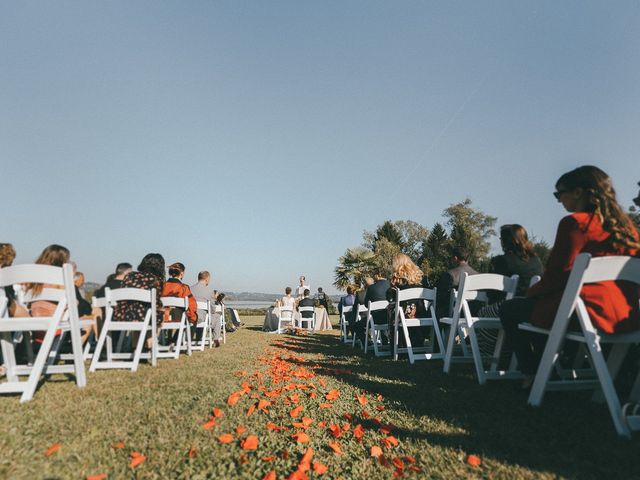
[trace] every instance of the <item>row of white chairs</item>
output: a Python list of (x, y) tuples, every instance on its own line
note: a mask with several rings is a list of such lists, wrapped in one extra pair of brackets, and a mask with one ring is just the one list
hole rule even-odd
[[(95, 351), (91, 353), (89, 341), (83, 351), (81, 340), (81, 330), (93, 326), (95, 320), (83, 320), (79, 319), (73, 279), (73, 268), (69, 263), (61, 267), (41, 265), (19, 265), (0, 268), (0, 346), (6, 373), (6, 381), (0, 384), (0, 393), (21, 393), (21, 403), (32, 399), (42, 376), (59, 373), (74, 374), (78, 388), (86, 386), (85, 360), (91, 360), (89, 370), (93, 372), (98, 369), (125, 368), (135, 372), (141, 360), (147, 360), (152, 366), (156, 366), (158, 358), (178, 358), (183, 350), (190, 356), (193, 350), (201, 351), (214, 345), (212, 315), (220, 315), (222, 341), (226, 343), (225, 316), (223, 305), (212, 305), (210, 301), (198, 302), (197, 307), (205, 316), (195, 325), (196, 329), (203, 329), (202, 338), (197, 341), (191, 338), (191, 328), (186, 316), (189, 300), (185, 298), (161, 297), (163, 306), (184, 308), (179, 321), (162, 322), (159, 330), (156, 309), (156, 291), (133, 288), (105, 289), (105, 298), (93, 298), (93, 306), (106, 309), (105, 320), (98, 338)], [(11, 317), (4, 288), (13, 286), (16, 291), (18, 303), (28, 308), (33, 302), (43, 301), (55, 304), (55, 311), (49, 317)], [(114, 320), (114, 311), (119, 302), (138, 301), (147, 306), (144, 318), (119, 321)], [(171, 331), (177, 331), (177, 341), (173, 349), (159, 344), (158, 335), (161, 331), (171, 335)], [(43, 284), (44, 288), (36, 295), (28, 295), (21, 286), (30, 283)], [(27, 361), (19, 364), (16, 358), (16, 349), (20, 344), (26, 345)], [(42, 338), (34, 341), (40, 344), (35, 356), (31, 347), (31, 334), (38, 331), (44, 332)], [(61, 353), (67, 335), (70, 335), (71, 353)], [(122, 352), (124, 340), (128, 336), (131, 340), (131, 352)], [(151, 338), (151, 346), (147, 351), (143, 351), (147, 337)], [(114, 332), (120, 332), (116, 346), (112, 340)]]
[[(508, 300), (514, 297), (518, 281), (518, 276), (507, 277), (494, 274), (481, 274), (469, 276), (463, 273), (450, 316), (437, 319), (435, 314), (436, 290), (417, 288), (396, 291), (395, 320), (390, 333), (388, 324), (378, 325), (373, 321), (373, 312), (388, 309), (388, 301), (371, 302), (366, 306), (343, 307), (340, 319), (341, 340), (356, 345), (356, 336), (348, 334), (347, 315), (365, 322), (365, 341), (363, 347), (366, 354), (371, 342), (376, 356), (390, 356), (396, 361), (399, 354), (407, 354), (410, 361), (444, 359), (443, 371), (447, 374), (455, 363), (468, 362), (474, 364), (479, 383), (484, 384), (488, 380), (522, 378), (515, 355), (511, 355), (506, 369), (500, 369), (505, 337), (499, 318), (472, 316), (469, 302), (473, 300), (487, 301), (486, 291), (502, 292)], [(579, 255), (575, 261), (551, 329), (543, 329), (524, 322), (521, 329), (549, 337), (528, 399), (529, 405), (540, 406), (546, 391), (562, 389), (595, 389), (593, 399), (606, 402), (618, 435), (629, 437), (632, 431), (640, 429), (640, 373), (633, 385), (628, 404), (622, 407), (613, 382), (631, 346), (640, 344), (640, 332), (620, 334), (604, 334), (593, 326), (580, 293), (584, 284), (607, 281), (628, 281), (640, 286), (640, 259), (624, 256), (592, 257), (585, 253)], [(430, 344), (417, 349), (411, 345), (409, 329), (433, 326)], [(400, 304), (407, 301), (423, 301), (429, 318), (406, 319)], [(569, 369), (558, 361), (566, 340), (581, 344)], [(481, 329), (495, 331), (495, 343), (490, 354), (482, 351), (478, 333)], [(568, 331), (569, 323), (574, 314), (579, 319), (580, 331)], [(381, 343), (381, 334), (388, 335), (390, 345), (384, 347)], [(602, 346), (606, 344), (613, 344), (606, 358)], [(399, 334), (404, 335), (406, 347), (399, 347)], [(532, 284), (541, 278), (533, 277)]]
[[(300, 315), (296, 315), (296, 310), (291, 306), (279, 306), (278, 323), (278, 327), (276, 331), (279, 334), (284, 332), (287, 327), (296, 328), (305, 328), (310, 331), (315, 330), (316, 318), (314, 306), (299, 306), (297, 312)], [(311, 313), (310, 317), (304, 317), (302, 313)]]

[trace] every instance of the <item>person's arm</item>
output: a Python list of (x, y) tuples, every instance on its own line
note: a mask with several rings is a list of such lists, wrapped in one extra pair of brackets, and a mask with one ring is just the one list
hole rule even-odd
[(187, 316), (191, 323), (196, 323), (197, 319), (197, 302), (190, 289), (186, 284), (185, 287), (188, 299), (188, 303), (189, 305), (187, 311)]
[(530, 288), (527, 292), (527, 297), (536, 297), (555, 292), (564, 290), (575, 259), (584, 246), (587, 238), (585, 234), (581, 229), (577, 221), (571, 215), (563, 218), (559, 224), (554, 244), (550, 253), (544, 273), (540, 282)]

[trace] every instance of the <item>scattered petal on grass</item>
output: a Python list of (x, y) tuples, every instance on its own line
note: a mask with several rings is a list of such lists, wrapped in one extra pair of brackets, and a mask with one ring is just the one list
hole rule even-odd
[(470, 465), (475, 467), (480, 466), (482, 462), (480, 457), (472, 454), (468, 455), (466, 459), (466, 463)]
[(50, 446), (49, 446), (45, 452), (45, 456), (49, 457), (50, 456), (55, 453), (60, 449), (62, 445), (59, 443), (55, 443)]
[(365, 405), (367, 404), (367, 400), (366, 396), (362, 395), (356, 395), (356, 397), (359, 403), (364, 406)]
[(262, 411), (266, 411), (266, 408), (271, 405), (271, 402), (263, 399), (259, 401), (258, 406), (257, 408)]
[(326, 387), (326, 381), (325, 383), (324, 379), (320, 378), (318, 381), (319, 383), (322, 387)]
[(392, 459), (392, 462), (397, 469), (402, 470), (405, 468), (405, 465), (403, 461), (399, 458), (396, 457)]
[(342, 432), (341, 428), (337, 425), (334, 424), (329, 426), (329, 430), (334, 438), (338, 438), (341, 436)]
[(296, 418), (304, 409), (304, 407), (302, 406), (298, 406), (290, 411), (290, 415), (292, 418)]
[(407, 463), (415, 463), (416, 461), (415, 457), (411, 456), (405, 456), (404, 459)]
[(382, 401), (383, 400), (383, 396), (380, 394), (378, 394), (376, 398), (377, 398), (378, 401)]
[(319, 403), (319, 408), (332, 408), (332, 405), (327, 403), (321, 403), (320, 405)]
[(388, 448), (392, 447), (393, 446), (398, 446), (399, 442), (398, 441), (395, 437), (391, 436), (388, 436), (382, 440), (383, 444)]
[(248, 437), (241, 442), (241, 448), (244, 450), (256, 450), (258, 446), (258, 437), (254, 435), (249, 435)]
[(315, 474), (320, 475), (324, 474), (328, 471), (328, 467), (320, 462), (317, 461), (313, 463), (313, 470)]
[[(207, 422), (203, 424), (203, 428), (206, 430), (208, 430), (214, 427), (216, 423), (216, 422), (215, 418), (211, 417)], [(124, 447), (125, 446), (121, 447), (124, 448)]]
[(238, 435), (240, 435), (246, 431), (246, 428), (244, 426), (240, 425), (238, 426), (237, 426), (235, 430)]
[(237, 391), (229, 396), (227, 400), (227, 404), (230, 406), (234, 406), (239, 400), (241, 396)]
[(411, 470), (419, 473), (422, 472), (422, 469), (419, 467), (415, 465), (409, 465), (408, 469), (409, 468)]
[(256, 408), (256, 406), (255, 404), (251, 404), (247, 411), (247, 416), (251, 416), (254, 412)]
[(378, 457), (380, 464), (387, 468), (390, 468), (391, 466), (391, 465), (385, 456), (383, 454)]
[(288, 478), (288, 480), (308, 480), (308, 477), (305, 472), (302, 471), (298, 469), (290, 474)]
[(274, 456), (265, 456), (261, 458), (262, 461), (269, 462), (273, 461), (277, 458)]
[(130, 468), (135, 468), (146, 461), (146, 457), (143, 455), (137, 452), (132, 452), (131, 455), (132, 458), (130, 464)]
[(263, 478), (262, 476), (262, 480), (276, 480), (276, 473), (274, 470), (270, 470)]
[(213, 409), (213, 414), (215, 418), (219, 418), (221, 417), (223, 413), (221, 409), (216, 407), (216, 408)]
[(383, 452), (382, 451), (381, 447), (375, 445), (371, 447), (370, 452), (371, 457), (377, 457), (381, 456)]
[(125, 446), (124, 442), (118, 442), (114, 444), (112, 444), (112, 448), (117, 449), (124, 449), (125, 447)]
[(332, 442), (328, 444), (329, 448), (337, 455), (341, 455), (342, 453), (342, 451), (340, 445), (336, 442)]
[(320, 422), (319, 422), (317, 426), (319, 427), (317, 428), (324, 428), (326, 426), (327, 422), (328, 421), (322, 421)]
[(340, 397), (339, 391), (334, 389), (327, 393), (325, 397), (327, 401), (332, 401)]
[(104, 473), (100, 473), (102, 474), (91, 475), (86, 477), (86, 480), (104, 480), (108, 478), (108, 474)]
[(361, 424), (359, 424), (354, 428), (353, 433), (354, 437), (359, 441), (362, 439), (365, 433), (363, 428)]
[(386, 408), (382, 405), (379, 405), (375, 408), (379, 411), (384, 411), (385, 409)]
[(310, 438), (306, 433), (302, 432), (299, 432), (293, 435), (292, 436), (292, 437), (296, 442), (301, 443), (307, 443), (310, 439)]
[(191, 459), (196, 457), (197, 455), (197, 448), (195, 447), (193, 447), (189, 450), (188, 454), (188, 458), (190, 458)]
[(240, 453), (239, 460), (241, 464), (247, 464), (249, 462), (242, 453), (241, 455)]
[(231, 434), (223, 434), (219, 436), (218, 439), (220, 443), (226, 443), (224, 444), (231, 443), (233, 440), (233, 435)]
[(313, 421), (311, 418), (307, 417), (302, 417), (302, 422), (305, 427), (309, 427), (313, 422)]
[(402, 470), (398, 469), (397, 469), (393, 471), (393, 477), (396, 478), (402, 477), (404, 474)]

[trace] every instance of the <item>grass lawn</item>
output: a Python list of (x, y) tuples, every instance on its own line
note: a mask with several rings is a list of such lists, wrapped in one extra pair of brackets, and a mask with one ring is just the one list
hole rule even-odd
[[(586, 393), (548, 393), (540, 410), (526, 407), (526, 396), (510, 381), (478, 386), (470, 367), (454, 365), (452, 375), (442, 374), (442, 361), (422, 362), (410, 367), (406, 359), (398, 362), (364, 356), (339, 343), (336, 331), (301, 337), (269, 335), (261, 332), (262, 317), (245, 317), (246, 327), (228, 336), (226, 346), (174, 360), (161, 360), (155, 369), (143, 364), (135, 375), (127, 371), (101, 371), (88, 375), (88, 387), (81, 389), (62, 375), (43, 383), (30, 403), (20, 405), (18, 395), (0, 396), (0, 479), (81, 478), (105, 473), (110, 478), (262, 479), (273, 470), (279, 480), (300, 469), (294, 477), (360, 479), (405, 477), (423, 478), (640, 478), (640, 435), (628, 442), (617, 437), (605, 406), (591, 403)], [(466, 461), (469, 453), (481, 458), (481, 466), (469, 466)], [(145, 461), (132, 468), (132, 451), (144, 455)], [(381, 446), (382, 457), (371, 457), (371, 446)], [(61, 448), (47, 456), (44, 452), (55, 443)], [(306, 451), (310, 461), (300, 463)]]

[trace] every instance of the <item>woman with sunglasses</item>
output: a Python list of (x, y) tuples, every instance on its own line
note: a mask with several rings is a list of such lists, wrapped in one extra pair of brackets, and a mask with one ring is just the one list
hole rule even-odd
[[(518, 298), (505, 302), (502, 307), (500, 316), (508, 341), (516, 354), (520, 369), (525, 376), (523, 388), (530, 387), (536, 371), (545, 338), (519, 329), (517, 324), (528, 321), (539, 327), (550, 328), (558, 308), (575, 259), (581, 253), (589, 253), (593, 256), (622, 255), (636, 256), (640, 247), (638, 232), (630, 218), (618, 204), (610, 177), (596, 166), (583, 166), (562, 175), (556, 183), (555, 197), (570, 214), (561, 220), (557, 230), (556, 238), (540, 282), (528, 289), (526, 298)], [(581, 294), (593, 323), (600, 330), (606, 333), (626, 332), (640, 329), (639, 294), (637, 285), (626, 282), (602, 282), (583, 286)]]

